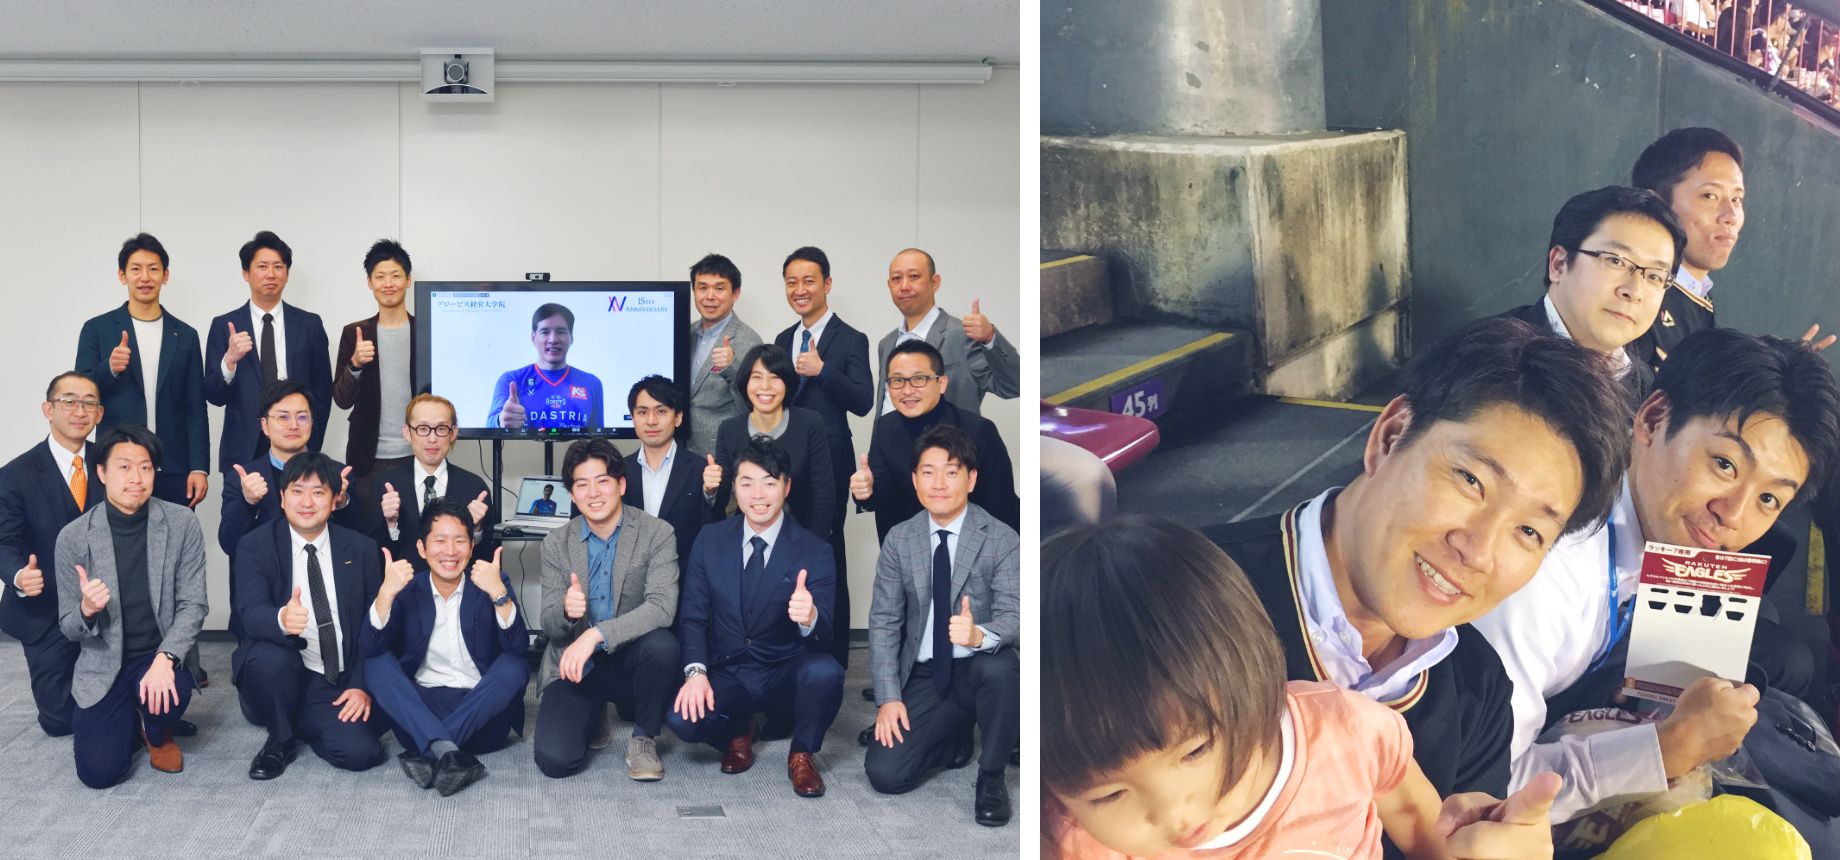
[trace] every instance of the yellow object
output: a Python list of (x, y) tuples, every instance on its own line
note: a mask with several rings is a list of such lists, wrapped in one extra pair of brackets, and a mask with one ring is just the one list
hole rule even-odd
[(1724, 795), (1636, 823), (1596, 860), (1659, 860), (1663, 858), (1718, 858), (1722, 860), (1812, 860), (1811, 847), (1788, 822), (1751, 799), (1733, 795)]

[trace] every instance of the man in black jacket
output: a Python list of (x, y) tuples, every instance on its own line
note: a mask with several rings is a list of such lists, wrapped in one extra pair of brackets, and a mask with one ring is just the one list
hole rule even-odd
[(895, 526), (924, 510), (910, 481), (915, 443), (926, 430), (941, 423), (960, 427), (970, 435), (978, 451), (980, 467), (979, 480), (969, 499), (1008, 527), (1019, 530), (1020, 504), (1015, 488), (1013, 466), (1006, 447), (993, 421), (962, 410), (944, 398), (949, 381), (940, 352), (923, 341), (910, 340), (894, 346), (884, 373), (896, 410), (878, 417), (868, 453), (860, 457), (848, 487), (860, 510), (874, 510), (879, 540)]
[(669, 524), (674, 531), (680, 577), (687, 568), (691, 548), (703, 527), (721, 517), (714, 503), (716, 491), (722, 483), (722, 470), (711, 453), (690, 451), (677, 436), (689, 402), (682, 389), (663, 376), (653, 374), (638, 380), (629, 391), (628, 403), (640, 447), (625, 457), (626, 484), (621, 504), (643, 511)]
[(410, 560), (418, 570), (428, 567), (416, 540), (422, 532), (420, 513), (434, 498), (445, 498), (467, 509), (473, 523), (472, 558), (480, 562), (490, 559), (498, 545), (491, 533), (499, 515), (484, 480), (448, 459), (457, 437), (457, 413), (452, 403), (441, 396), (423, 393), (409, 401), (400, 433), (412, 449), (411, 461), (374, 473), (370, 482), (371, 501), (365, 507), (371, 535), (380, 545), (390, 548), (395, 557)]
[(867, 337), (835, 315), (827, 305), (832, 282), (828, 257), (820, 248), (806, 246), (791, 252), (782, 265), (788, 304), (801, 320), (777, 334), (774, 343), (792, 357), (799, 382), (795, 390), (788, 393), (787, 405), (812, 409), (823, 418), (829, 448), (834, 490), (834, 525), (829, 536), (837, 566), (836, 617), (842, 621), (844, 633), (832, 639), (832, 652), (842, 666), (848, 668), (850, 607), (843, 519), (855, 457), (847, 414), (868, 415), (875, 389), (870, 370)]
[(1212, 528), (1206, 533), (1244, 569), (1277, 629), (1292, 679), (1330, 681), (1401, 711), (1415, 739), (1414, 757), (1441, 796), (1478, 790), (1502, 798), (1508, 788), (1512, 685), (1492, 647), (1469, 624), (1529, 581), (1555, 540), (1600, 521), (1615, 499), (1630, 450), (1627, 396), (1605, 364), (1588, 351), (1515, 320), (1487, 319), (1472, 324), (1421, 355), (1402, 372), (1402, 393), (1386, 406), (1367, 436), (1362, 472), (1346, 488), (1332, 488), (1282, 515)]

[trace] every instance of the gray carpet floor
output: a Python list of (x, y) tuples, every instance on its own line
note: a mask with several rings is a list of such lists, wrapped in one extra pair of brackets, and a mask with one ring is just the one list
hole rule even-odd
[[(919, 789), (901, 797), (877, 794), (868, 784), (855, 734), (872, 721), (873, 706), (858, 694), (867, 683), (867, 651), (860, 645), (852, 656), (843, 710), (827, 736), (818, 760), (829, 791), (823, 799), (794, 796), (783, 765), (789, 740), (759, 742), (756, 766), (743, 775), (722, 775), (717, 752), (681, 743), (667, 730), (659, 745), (667, 776), (658, 783), (637, 783), (626, 778), (623, 757), (627, 725), (617, 728), (615, 742), (576, 777), (553, 781), (536, 771), (528, 739), (483, 758), (490, 776), (449, 799), (413, 786), (393, 761), (401, 747), (386, 736), (389, 762), (363, 774), (335, 770), (305, 748), (280, 779), (252, 782), (245, 773), (265, 734), (241, 717), (229, 679), (230, 642), (206, 642), (201, 657), (214, 683), (194, 697), (186, 717), (200, 727), (199, 737), (181, 740), (187, 762), (183, 774), (153, 772), (140, 755), (128, 781), (104, 792), (87, 789), (75, 777), (69, 738), (48, 739), (37, 726), (22, 653), (15, 641), (0, 635), (0, 857), (123, 857), (156, 854), (202, 857), (294, 856), (372, 858), (380, 856), (818, 858), (843, 857), (1015, 857), (1021, 849), (1019, 818), (1001, 829), (978, 826), (971, 815), (976, 767), (934, 773)], [(683, 806), (720, 807), (721, 818), (686, 818)], [(1020, 799), (1016, 768), (1006, 771), (1013, 804)], [(530, 726), (535, 726), (535, 698), (527, 693)]]

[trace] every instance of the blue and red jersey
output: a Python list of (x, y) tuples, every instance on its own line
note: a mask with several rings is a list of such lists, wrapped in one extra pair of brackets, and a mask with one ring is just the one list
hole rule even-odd
[(598, 378), (578, 368), (567, 367), (560, 371), (544, 371), (533, 363), (501, 374), (494, 387), (486, 426), (499, 427), (499, 416), (515, 383), (521, 405), (528, 411), (525, 427), (535, 429), (558, 428), (599, 429), (603, 427), (602, 385)]

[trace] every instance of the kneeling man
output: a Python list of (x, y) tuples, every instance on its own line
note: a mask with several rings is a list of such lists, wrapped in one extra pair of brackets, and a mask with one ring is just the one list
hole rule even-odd
[(94, 472), (106, 491), (106, 504), (94, 506), (61, 529), (55, 545), (60, 631), (80, 646), (71, 678), (73, 748), (78, 778), (90, 788), (108, 788), (128, 778), (133, 752), (145, 743), (152, 768), (173, 774), (183, 769), (183, 756), (171, 734), (186, 709), (194, 684), (180, 657), (191, 648), (207, 612), (203, 536), (196, 518), (187, 507), (153, 498), (155, 471), (161, 455), (160, 441), (139, 425), (120, 425), (104, 433), (93, 448), (99, 463)]
[(742, 773), (753, 764), (754, 713), (792, 719), (794, 730), (788, 761), (789, 776), (799, 796), (820, 797), (826, 790), (813, 758), (842, 703), (843, 669), (829, 650), (836, 571), (829, 543), (790, 520), (783, 507), (792, 485), (790, 453), (771, 440), (758, 437), (733, 457), (734, 495), (740, 514), (702, 529), (694, 546), (685, 577), (677, 630), (685, 661), (685, 679), (669, 718), (673, 731), (685, 741), (707, 743), (725, 752), (721, 766), (723, 773)]
[(881, 547), (869, 620), (871, 673), (879, 706), (875, 730), (877, 745), (869, 746), (865, 766), (872, 787), (883, 793), (903, 793), (917, 786), (928, 769), (942, 765), (956, 767), (969, 763), (973, 724), (982, 731), (974, 817), (980, 825), (1001, 826), (1012, 816), (1003, 774), (1008, 755), (1019, 739), (1020, 710), (1019, 613), (1019, 537), (968, 498), (978, 479), (976, 446), (961, 428), (941, 424), (923, 433), (916, 443), (911, 483), (926, 510), (894, 527)]
[(295, 742), (305, 740), (322, 759), (343, 770), (364, 770), (381, 763), (384, 755), (375, 724), (369, 720), (371, 708), (358, 641), (365, 610), (381, 586), (382, 566), (379, 545), (359, 532), (328, 522), (343, 484), (334, 460), (310, 451), (289, 459), (279, 477), (282, 518), (255, 528), (239, 542), (232, 570), (237, 582), (235, 599), (243, 630), (231, 663), (245, 712), (267, 729), (267, 741), (251, 762), (249, 778), (264, 781), (281, 775), (295, 756)]
[(428, 570), (418, 573), (408, 559), (392, 559), (387, 548), (383, 581), (361, 636), (366, 679), (380, 709), (405, 749), (398, 758), (406, 775), (419, 786), (450, 796), (486, 775), (486, 768), (474, 756), (502, 749), (512, 728), (522, 732), (524, 712), (522, 694), (529, 678), (527, 633), (508, 580), (500, 572), (501, 547), (490, 561), (472, 561), (474, 523), (466, 506), (439, 496), (422, 508), (417, 553), (427, 560)]

